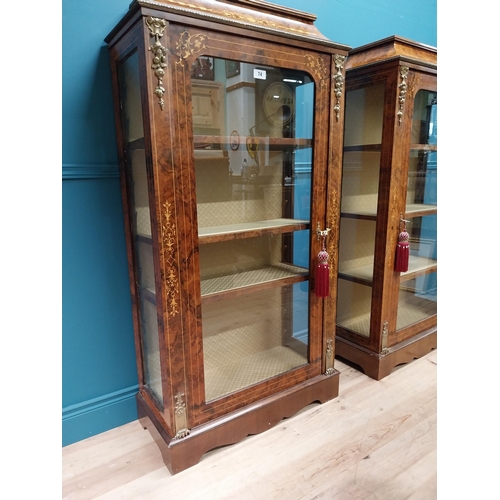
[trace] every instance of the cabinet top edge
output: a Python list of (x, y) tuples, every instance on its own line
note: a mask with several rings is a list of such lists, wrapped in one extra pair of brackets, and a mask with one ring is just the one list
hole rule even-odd
[(230, 26), (235, 26), (289, 38), (312, 42), (323, 46), (340, 50), (347, 53), (352, 47), (344, 44), (335, 42), (324, 36), (313, 24), (317, 15), (281, 6), (262, 0), (134, 0), (130, 3), (128, 11), (121, 20), (105, 39), (105, 43), (110, 43), (114, 37), (126, 23), (139, 10), (144, 9), (180, 15), (209, 21)]
[(380, 62), (384, 62), (390, 59), (396, 59), (407, 60), (416, 63), (421, 63), (426, 66), (437, 67), (437, 48), (429, 45), (424, 44), (395, 35), (389, 37), (361, 46), (351, 49), (349, 53), (346, 65), (346, 69), (350, 69)]
[(247, 6), (251, 8), (255, 8), (256, 10), (267, 11), (274, 14), (292, 18), (302, 22), (312, 23), (318, 18), (315, 14), (272, 3), (265, 0), (216, 0), (222, 3), (230, 3), (239, 4), (243, 6)]

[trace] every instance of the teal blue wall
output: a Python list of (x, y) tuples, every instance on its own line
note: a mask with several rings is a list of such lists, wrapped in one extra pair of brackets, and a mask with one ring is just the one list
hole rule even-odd
[(128, 8), (128, 2), (92, 0), (77, 2), (63, 0), (62, 133), (62, 313), (62, 444), (66, 445), (131, 421), (137, 418), (134, 396), (138, 388), (135, 360), (119, 176), (116, 147), (109, 59), (103, 39)]
[(289, 0), (272, 0), (273, 3), (313, 13), (317, 16), (315, 25), (321, 33), (334, 41), (355, 47), (369, 43), (393, 35), (398, 35), (428, 45), (437, 46), (437, 0)]
[[(103, 39), (128, 9), (129, 0), (87, 0), (83, 2), (63, 0), (62, 107), (62, 293), (62, 428), (63, 446), (137, 419), (134, 399), (137, 383), (125, 245), (120, 194), (108, 53)], [(275, 3), (318, 15), (316, 25), (323, 34), (334, 41), (354, 47), (395, 34), (429, 45), (437, 45), (436, 0), (310, 0), (304, 5), (304, 0), (274, 0)]]

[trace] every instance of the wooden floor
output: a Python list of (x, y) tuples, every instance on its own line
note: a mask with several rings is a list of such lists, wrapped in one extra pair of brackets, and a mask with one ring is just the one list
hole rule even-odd
[(399, 367), (384, 379), (377, 382), (336, 359), (336, 368), (341, 372), (339, 397), (323, 405), (313, 404), (262, 434), (248, 437), (239, 443), (214, 450), (204, 455), (198, 465), (172, 476), (164, 465), (159, 451), (149, 433), (137, 421), (62, 448), (62, 483), (63, 498), (72, 500), (95, 499), (258, 500), (332, 499), (339, 500), (432, 500), (437, 498), (436, 426), (437, 422), (437, 349), (424, 357)]

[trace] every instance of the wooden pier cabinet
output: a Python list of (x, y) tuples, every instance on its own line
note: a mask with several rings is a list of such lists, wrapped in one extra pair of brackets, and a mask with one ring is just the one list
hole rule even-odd
[[(174, 474), (197, 463), (206, 451), (265, 430), (314, 401), (324, 402), (338, 396), (339, 374), (335, 367), (335, 319), (344, 109), (344, 64), (349, 47), (328, 40), (314, 26), (315, 15), (256, 0), (136, 0), (106, 39), (110, 53), (122, 187), (139, 384), (137, 399), (139, 418), (156, 439), (169, 470)], [(329, 258), (328, 297), (315, 294), (318, 255), (324, 244)]]
[[(437, 49), (396, 36), (350, 50), (346, 66), (346, 103), (339, 254), (338, 298), (336, 322), (336, 355), (355, 363), (369, 376), (378, 380), (386, 376), (398, 365), (422, 356), (437, 346)], [(409, 256), (408, 267), (399, 272), (395, 266), (400, 233), (405, 237), (405, 227), (409, 237)]]

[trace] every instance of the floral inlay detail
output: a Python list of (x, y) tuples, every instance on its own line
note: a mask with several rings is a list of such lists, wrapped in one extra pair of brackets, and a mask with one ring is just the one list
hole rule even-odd
[[(332, 229), (337, 227), (337, 217), (338, 203), (337, 192), (333, 191), (330, 204), (328, 216), (329, 225)], [(331, 259), (331, 263), (336, 262), (337, 256), (336, 250), (337, 248), (333, 237), (328, 238), (328, 253)], [(331, 265), (329, 275), (330, 273), (330, 278), (334, 278), (334, 266)]]
[(206, 48), (205, 41), (208, 37), (207, 35), (201, 34), (190, 35), (188, 31), (184, 31), (180, 36), (178, 41), (176, 43), (176, 49), (179, 59), (177, 63), (184, 67), (184, 60), (193, 55), (197, 54)]
[(179, 313), (178, 308), (179, 304), (178, 300), (179, 292), (179, 287), (178, 278), (175, 266), (176, 228), (175, 224), (171, 221), (172, 215), (170, 207), (170, 203), (166, 202), (163, 205), (164, 210), (163, 214), (164, 220), (162, 227), (162, 237), (166, 261), (168, 268), (167, 273), (164, 280), (167, 306), (169, 316), (174, 316)]
[(311, 69), (318, 77), (320, 81), (320, 86), (324, 86), (326, 83), (326, 78), (327, 70), (324, 63), (323, 59), (319, 56), (315, 58), (308, 54), (305, 57), (307, 61), (307, 64)]

